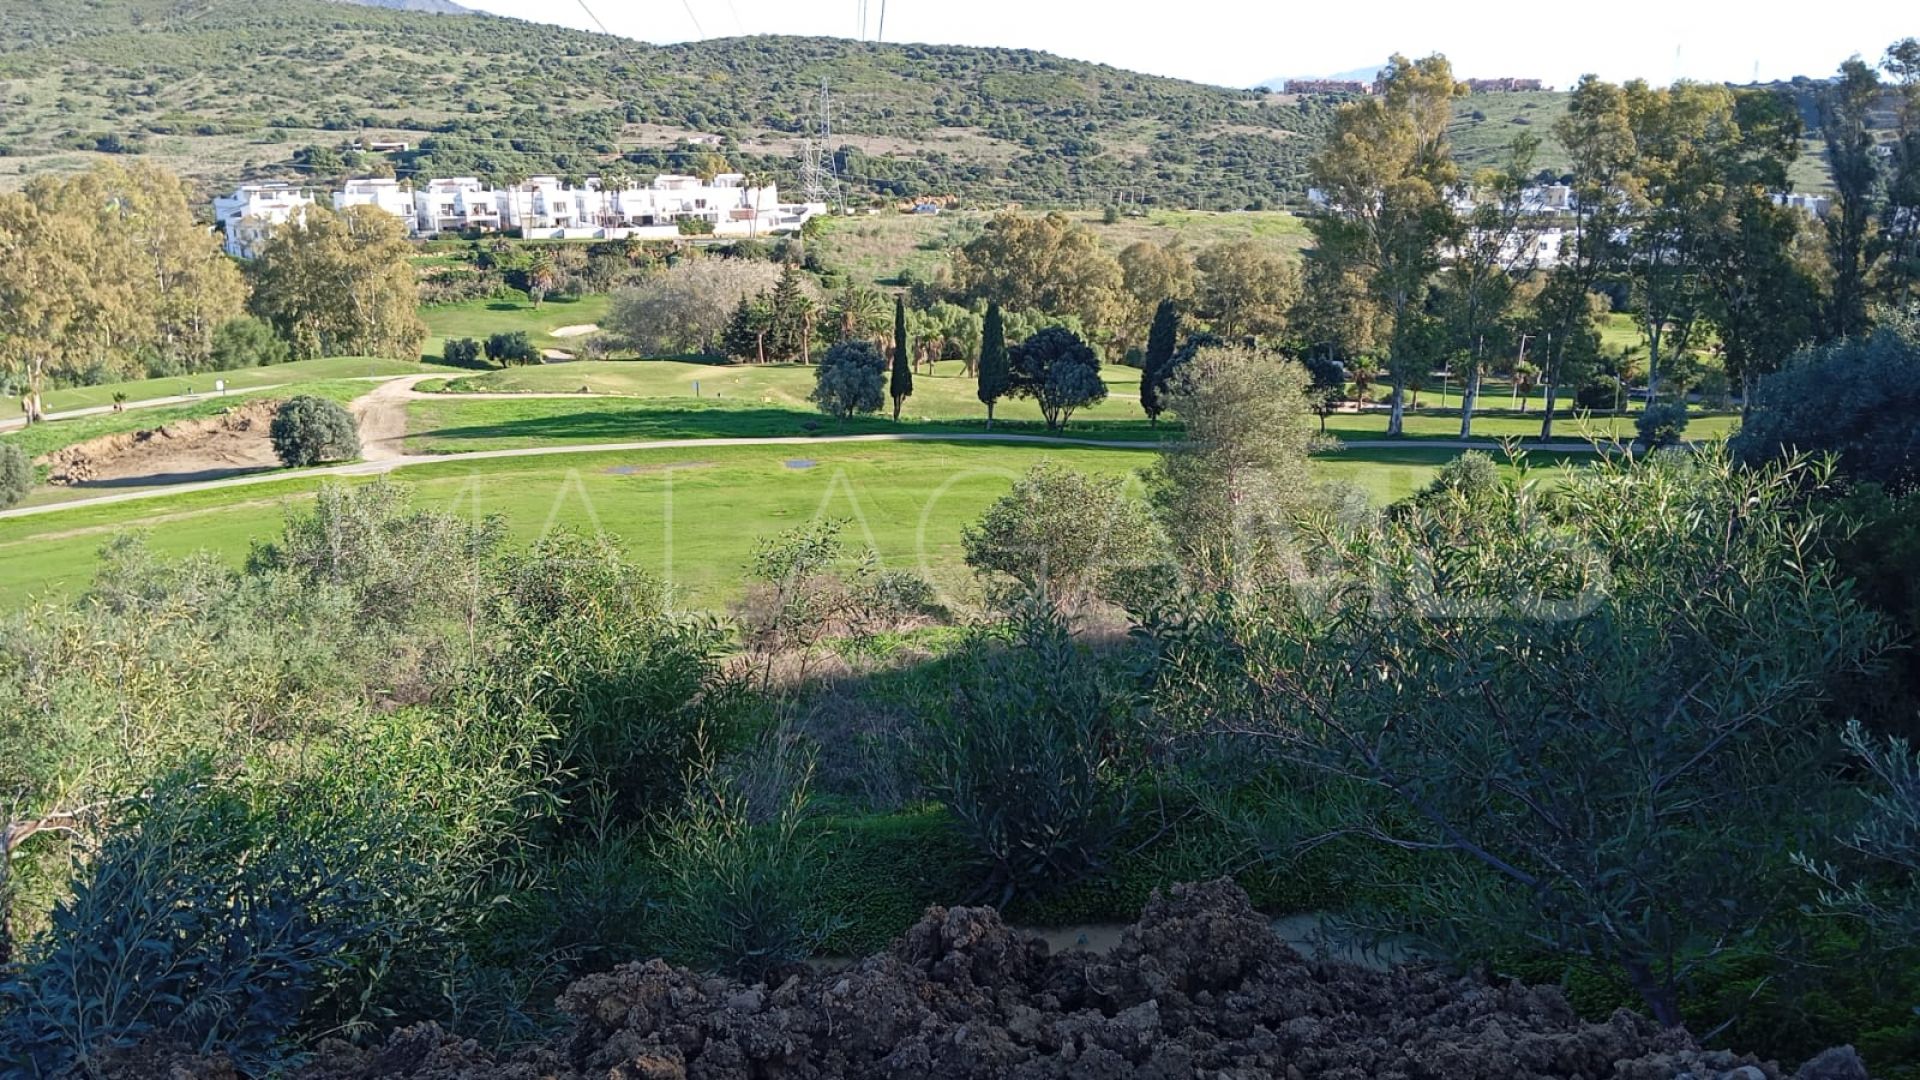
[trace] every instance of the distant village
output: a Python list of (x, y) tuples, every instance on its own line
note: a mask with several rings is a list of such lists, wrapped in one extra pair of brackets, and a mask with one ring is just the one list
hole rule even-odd
[[(418, 183), (385, 178), (351, 179), (329, 195), (333, 209), (370, 205), (401, 219), (410, 235), (421, 238), (512, 230), (529, 239), (670, 239), (689, 233), (740, 238), (796, 232), (812, 217), (828, 212), (825, 202), (782, 203), (776, 183), (725, 172), (711, 178), (662, 173), (646, 183), (589, 178), (579, 186), (566, 185), (558, 177), (542, 176), (497, 189), (473, 177), (429, 179)], [(299, 220), (318, 199), (314, 189), (288, 182), (248, 183), (213, 201), (215, 220), (223, 231), (226, 251), (239, 258), (255, 258), (275, 228)]]
[[(1284, 84), (1284, 93), (1298, 95), (1363, 95), (1381, 93), (1384, 79), (1377, 77), (1372, 83), (1355, 80), (1325, 79), (1289, 79)], [(1532, 92), (1553, 90), (1539, 79), (1527, 78), (1500, 77), (1466, 79), (1466, 84), (1471, 93), (1478, 94)]]

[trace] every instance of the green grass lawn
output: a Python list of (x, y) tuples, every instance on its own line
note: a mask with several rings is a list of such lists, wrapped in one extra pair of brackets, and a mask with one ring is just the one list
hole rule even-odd
[[(756, 540), (823, 515), (849, 520), (845, 536), (853, 546), (872, 545), (890, 566), (919, 569), (949, 588), (965, 584), (958, 534), (1029, 465), (1046, 457), (1087, 472), (1131, 476), (1151, 461), (1151, 451), (948, 443), (670, 449), (635, 453), (561, 455), (417, 466), (397, 473), (424, 505), (505, 517), (515, 539), (524, 543), (562, 525), (603, 535), (621, 544), (640, 564), (670, 577), (691, 607), (721, 607), (737, 595)], [(117, 531), (146, 527), (157, 550), (173, 556), (205, 548), (239, 564), (252, 541), (275, 535), (286, 510), (309, 497), (319, 478), (294, 475), (281, 482), (67, 510), (0, 521), (0, 609), (13, 608), (40, 592), (71, 593), (90, 580), (98, 547)], [(1401, 498), (1427, 483), (1450, 452), (1411, 446), (1388, 451), (1353, 452), (1314, 461), (1318, 476), (1361, 485), (1377, 504)]]
[(321, 359), (177, 377), (167, 377), (51, 391), (43, 396), (45, 411), (56, 412), (112, 404), (115, 392), (125, 392), (129, 403), (196, 393), (212, 396), (215, 379), (223, 379), (231, 392), (266, 386), (447, 370), (434, 365), (372, 357), (332, 357)]
[(211, 396), (194, 402), (96, 414), (46, 422), (0, 434), (0, 440), (18, 446), (31, 458), (103, 436), (157, 428), (176, 422), (214, 416), (238, 404), (258, 397), (285, 398), (297, 393), (323, 397), (346, 403), (373, 390), (377, 384), (360, 380), (340, 379), (328, 381), (304, 381), (293, 387), (238, 390), (223, 396)]
[(537, 309), (526, 300), (479, 300), (453, 304), (424, 307), (419, 311), (430, 332), (423, 346), (424, 356), (441, 357), (447, 339), (470, 338), (482, 342), (493, 333), (526, 331), (538, 349), (568, 349), (579, 344), (579, 338), (554, 338), (550, 331), (564, 327), (597, 323), (604, 317), (611, 298), (608, 294), (591, 294), (576, 298), (548, 299)]

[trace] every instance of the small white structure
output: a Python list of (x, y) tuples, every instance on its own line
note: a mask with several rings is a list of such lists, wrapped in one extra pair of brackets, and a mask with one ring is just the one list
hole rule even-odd
[(1804, 211), (1818, 220), (1826, 217), (1831, 208), (1832, 202), (1830, 196), (1793, 192), (1777, 192), (1770, 196), (1774, 204)]
[(314, 197), (305, 189), (288, 183), (244, 184), (228, 195), (214, 199), (214, 216), (224, 235), (225, 250), (235, 257), (249, 259), (257, 257), (274, 229), (289, 222), (304, 222), (305, 208), (315, 203)]
[(401, 185), (398, 180), (383, 178), (362, 178), (347, 181), (341, 191), (332, 192), (332, 205), (336, 211), (358, 205), (370, 205), (389, 213), (405, 222), (409, 234), (416, 234), (418, 221), (413, 193)]

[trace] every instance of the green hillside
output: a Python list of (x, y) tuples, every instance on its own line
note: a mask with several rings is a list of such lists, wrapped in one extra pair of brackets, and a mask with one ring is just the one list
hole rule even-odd
[(99, 153), (141, 153), (212, 188), (246, 176), (309, 175), (323, 181), (369, 164), (333, 152), (363, 136), (412, 144), (388, 161), (402, 174), (580, 174), (612, 168), (694, 167), (705, 150), (684, 143), (691, 135), (722, 135), (730, 165), (765, 170), (791, 185), (823, 80), (831, 87), (837, 162), (852, 191), (878, 200), (948, 192), (978, 201), (1100, 205), (1122, 194), (1165, 206), (1216, 209), (1274, 206), (1300, 197), (1305, 162), (1329, 113), (1329, 105), (1153, 77), (1030, 51), (863, 43), (832, 39), (764, 37), (726, 39), (666, 47), (484, 15), (459, 17), (303, 0), (258, 5), (242, 0), (48, 0), (12, 6), (0, 27), (0, 188), (38, 172), (76, 170)]

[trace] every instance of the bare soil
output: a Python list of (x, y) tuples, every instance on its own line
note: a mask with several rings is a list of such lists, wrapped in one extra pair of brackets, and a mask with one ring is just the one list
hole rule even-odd
[[(1424, 967), (1369, 968), (1304, 958), (1285, 943), (1231, 882), (1214, 882), (1158, 894), (1109, 951), (1052, 951), (1043, 939), (1008, 929), (991, 908), (933, 908), (889, 950), (839, 971), (797, 971), (785, 979), (750, 985), (648, 961), (576, 981), (558, 1001), (573, 1029), (545, 1043), (501, 1057), (428, 1023), (400, 1030), (374, 1048), (324, 1043), (298, 1080), (587, 1080), (824, 1080), (841, 1077), (898, 1080), (1120, 1080), (1367, 1080), (1540, 1080), (1581, 1077), (1585, 1080), (1777, 1080), (1784, 1075), (1774, 1063), (1699, 1047), (1689, 1035), (1621, 1010), (1603, 1024), (1581, 1021), (1557, 989), (1457, 979)], [(203, 1080), (234, 1076), (226, 1062), (147, 1049), (105, 1070), (109, 1077), (158, 1076)], [(1797, 1074), (1803, 1080), (1865, 1080), (1867, 1074), (1849, 1048), (1826, 1053)]]
[(152, 486), (210, 479), (279, 467), (268, 433), (279, 400), (253, 399), (214, 417), (180, 421), (151, 429), (100, 437), (46, 454), (38, 460), (50, 468), (50, 483), (79, 487), (119, 487)]

